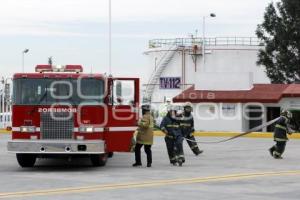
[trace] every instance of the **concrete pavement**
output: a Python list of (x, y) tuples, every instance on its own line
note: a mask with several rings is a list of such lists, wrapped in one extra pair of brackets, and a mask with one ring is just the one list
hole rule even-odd
[[(259, 199), (263, 200), (300, 199), (300, 145), (300, 140), (291, 140), (288, 144), (283, 160), (273, 160), (267, 150), (273, 143), (272, 139), (252, 138), (242, 138), (223, 144), (200, 145), (205, 150), (204, 154), (197, 157), (193, 155), (185, 143), (186, 162), (183, 167), (175, 167), (170, 165), (167, 156), (166, 148), (162, 137), (156, 137), (153, 149), (153, 168), (144, 167), (138, 168), (131, 167), (135, 155), (128, 153), (117, 153), (110, 159), (105, 167), (99, 168), (91, 167), (89, 159), (75, 159), (70, 162), (63, 160), (38, 160), (36, 167), (29, 169), (23, 169), (18, 166), (14, 154), (6, 153), (6, 143), (11, 135), (5, 134), (0, 134), (0, 154), (1, 158), (0, 171), (0, 198), (9, 199), (101, 199), (152, 199), (156, 198), (163, 199), (221, 199), (239, 200), (243, 199), (248, 200)], [(212, 141), (220, 138), (197, 138), (203, 141)], [(143, 158), (145, 164), (145, 154)]]

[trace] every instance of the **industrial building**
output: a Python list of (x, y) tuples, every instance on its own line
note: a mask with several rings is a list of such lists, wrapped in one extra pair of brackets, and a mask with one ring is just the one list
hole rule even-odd
[[(192, 102), (194, 107), (195, 125), (196, 130), (201, 131), (235, 131), (239, 132), (248, 130), (254, 127), (277, 117), (280, 113), (280, 109), (285, 108), (290, 108), (296, 110), (300, 109), (300, 85), (296, 84), (289, 85), (283, 84), (271, 84), (262, 66), (256, 66), (258, 51), (265, 47), (255, 38), (238, 37), (224, 38), (205, 38), (205, 42), (200, 38), (189, 37), (191, 38), (161, 39), (151, 40), (149, 43), (149, 48), (146, 52), (150, 66), (147, 73), (152, 75), (145, 83), (144, 88), (144, 101), (150, 101), (154, 106), (164, 104), (167, 98), (172, 98), (174, 103)], [(262, 131), (272, 131), (272, 127), (262, 129)]]

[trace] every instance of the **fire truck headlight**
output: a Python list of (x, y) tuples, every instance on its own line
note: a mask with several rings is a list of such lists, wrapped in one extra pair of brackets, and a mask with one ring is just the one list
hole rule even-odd
[(84, 140), (84, 136), (77, 136), (76, 139), (79, 140)]
[(30, 138), (32, 140), (37, 140), (39, 138), (35, 135), (31, 135)]
[(22, 126), (20, 129), (21, 132), (35, 132), (36, 130), (37, 129), (33, 126)]
[(82, 126), (84, 127), (80, 127), (79, 130), (81, 132), (86, 133), (90, 133), (94, 132), (94, 128), (90, 126)]

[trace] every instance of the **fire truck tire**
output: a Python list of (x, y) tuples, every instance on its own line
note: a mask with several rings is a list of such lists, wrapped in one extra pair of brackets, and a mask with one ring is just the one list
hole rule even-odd
[(32, 154), (16, 154), (17, 160), (19, 164), (22, 168), (26, 168), (33, 167), (36, 161), (36, 155)]
[(108, 158), (112, 158), (114, 154), (113, 152), (109, 152), (108, 154)]
[(93, 166), (98, 167), (105, 166), (108, 158), (108, 154), (106, 152), (105, 154), (95, 155), (91, 155), (91, 161), (93, 165)]

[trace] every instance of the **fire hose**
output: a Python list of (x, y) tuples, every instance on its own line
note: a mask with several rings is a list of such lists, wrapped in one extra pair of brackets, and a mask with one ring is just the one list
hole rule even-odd
[[(256, 132), (275, 123), (280, 117), (277, 118), (263, 124), (253, 128), (246, 132), (244, 132), (242, 133), (229, 138), (216, 141), (202, 141), (192, 140), (185, 137), (183, 137), (185, 140), (190, 141), (194, 143), (201, 144), (215, 144), (227, 142), (238, 138), (249, 134), (255, 132)], [(135, 141), (134, 136), (133, 139), (130, 150), (132, 153), (136, 142)], [(135, 133), (136, 135), (136, 132)]]
[(275, 123), (280, 117), (279, 117), (275, 119), (274, 119), (259, 126), (253, 128), (246, 132), (244, 132), (242, 133), (229, 138), (220, 140), (218, 141), (200, 141), (202, 142), (198, 141), (189, 139), (185, 137), (182, 137), (188, 141), (195, 142), (193, 143), (206, 144), (215, 144), (222, 143), (239, 138), (240, 137), (247, 135), (253, 132), (257, 132), (258, 131)]

